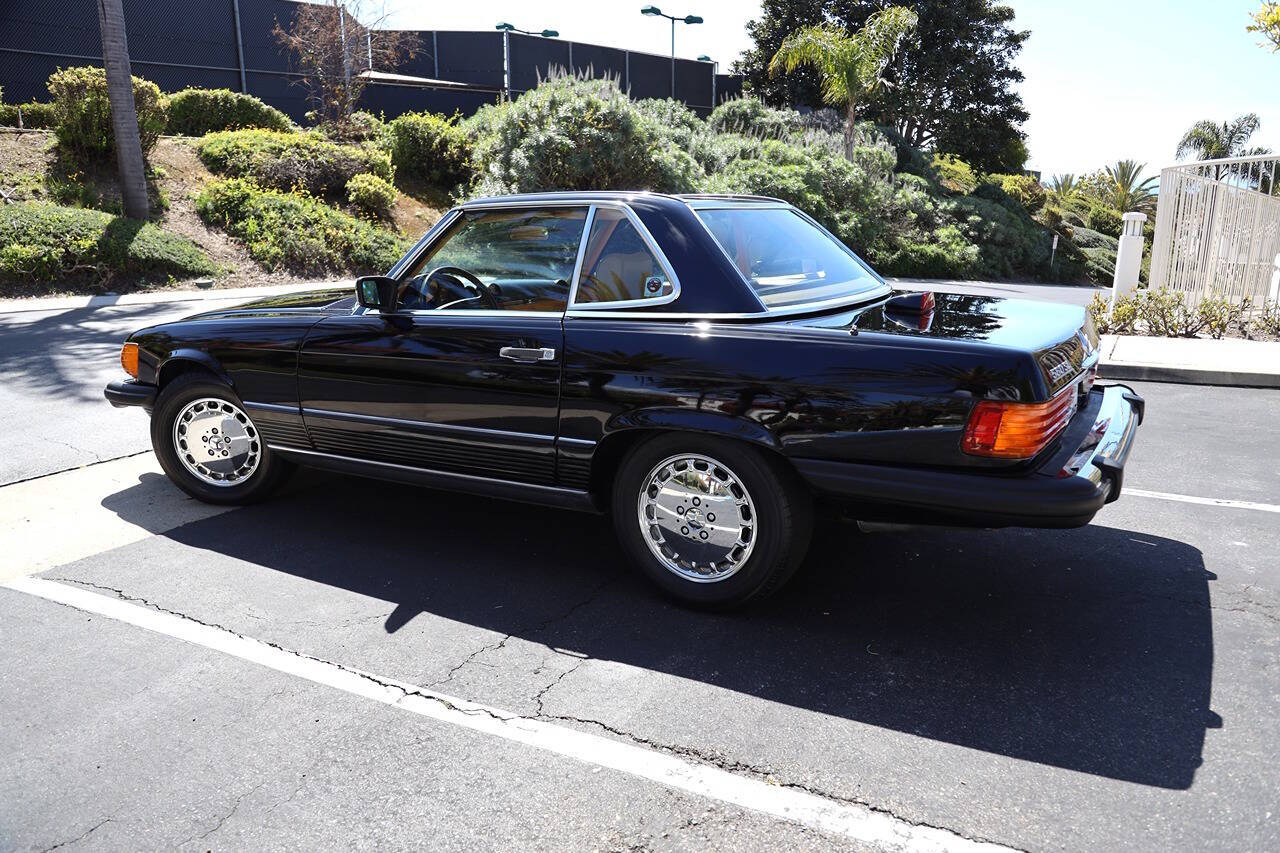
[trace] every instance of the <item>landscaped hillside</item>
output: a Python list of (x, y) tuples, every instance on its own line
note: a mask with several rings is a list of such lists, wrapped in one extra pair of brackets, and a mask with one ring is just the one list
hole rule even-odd
[[(457, 198), (486, 194), (576, 188), (748, 193), (781, 197), (805, 209), (885, 275), (1082, 282), (1110, 280), (1119, 214), (1019, 175), (979, 175), (961, 160), (920, 152), (868, 123), (848, 127), (830, 110), (803, 115), (746, 98), (724, 103), (705, 121), (674, 100), (631, 101), (612, 80), (556, 76), (511, 101), (487, 107), (468, 120), (414, 113), (386, 122), (365, 113), (305, 131), (249, 96), (195, 89), (164, 97), (146, 81), (134, 80), (151, 146), (147, 152), (154, 230), (183, 248), (164, 264), (142, 264), (92, 249), (103, 241), (65, 239), (77, 208), (116, 213), (120, 208), (107, 130), (82, 126), (85, 114), (54, 103), (45, 116), (55, 132), (0, 133), (0, 184), (10, 202), (24, 202), (19, 217), (11, 204), (0, 208), (0, 230), (6, 236), (0, 276), (8, 293), (152, 287), (209, 275), (222, 286), (383, 270)], [(88, 75), (75, 81), (94, 98), (102, 95)], [(199, 137), (160, 136), (174, 129)]]

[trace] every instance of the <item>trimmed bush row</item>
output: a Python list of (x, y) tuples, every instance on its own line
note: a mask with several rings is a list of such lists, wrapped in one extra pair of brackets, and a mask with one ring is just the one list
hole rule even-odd
[(343, 198), (349, 181), (357, 174), (370, 173), (388, 182), (394, 178), (390, 155), (371, 147), (337, 144), (315, 131), (289, 133), (252, 129), (213, 133), (203, 137), (197, 144), (198, 155), (210, 170), (230, 176), (252, 178), (259, 186), (287, 191), (301, 190), (314, 195), (336, 198)]
[(0, 207), (0, 277), (23, 280), (47, 281), (78, 272), (93, 272), (100, 276), (115, 274), (183, 278), (212, 274), (218, 268), (192, 241), (164, 231), (157, 226), (89, 209), (71, 208), (40, 202), (22, 202)]
[(168, 120), (167, 133), (199, 137), (215, 131), (256, 128), (287, 132), (294, 127), (292, 121), (283, 113), (253, 96), (224, 89), (187, 88), (167, 97)]
[(359, 273), (381, 273), (389, 270), (411, 244), (390, 232), (337, 210), (312, 197), (262, 187), (250, 178), (233, 178), (213, 182), (197, 197), (197, 210), (205, 221), (223, 228), (245, 243), (252, 257), (268, 270), (287, 268), (306, 273), (319, 273), (348, 270)]
[[(77, 67), (57, 70), (48, 78), (48, 89), (52, 96), (56, 135), (60, 144), (70, 151), (89, 157), (106, 158), (115, 150), (104, 69), (94, 67)], [(132, 77), (133, 91), (141, 146), (144, 154), (152, 149), (166, 125), (166, 113), (162, 94), (155, 84), (141, 78)]]

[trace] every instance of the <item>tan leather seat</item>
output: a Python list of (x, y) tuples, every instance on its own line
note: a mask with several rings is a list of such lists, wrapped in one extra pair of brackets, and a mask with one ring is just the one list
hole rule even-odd
[(604, 302), (643, 297), (645, 280), (656, 272), (652, 256), (646, 251), (631, 253), (607, 253), (596, 266), (592, 278), (587, 279), (583, 288), (585, 301)]

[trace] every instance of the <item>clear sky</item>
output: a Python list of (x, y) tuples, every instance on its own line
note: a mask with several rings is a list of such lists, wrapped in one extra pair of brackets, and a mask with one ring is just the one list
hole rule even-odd
[[(1031, 118), (1026, 124), (1031, 166), (1049, 175), (1064, 172), (1082, 173), (1124, 157), (1146, 162), (1151, 170), (1173, 163), (1177, 140), (1189, 125), (1202, 118), (1220, 121), (1251, 111), (1259, 114), (1263, 126), (1252, 142), (1280, 150), (1280, 56), (1257, 46), (1257, 37), (1244, 31), (1257, 0), (1005, 0), (1016, 10), (1016, 26), (1033, 32), (1017, 61), (1026, 78), (1020, 91)], [(527, 30), (555, 29), (568, 39), (665, 54), (671, 49), (668, 21), (640, 16), (641, 0), (475, 0), (459, 3), (413, 0), (389, 0), (393, 26), (428, 29), (488, 29), (503, 20)], [(678, 5), (656, 2), (667, 14), (698, 14), (707, 21), (702, 25), (676, 25), (676, 54), (689, 59), (705, 53), (719, 61), (724, 71), (749, 43), (744, 23), (759, 13), (759, 0), (684, 0)]]

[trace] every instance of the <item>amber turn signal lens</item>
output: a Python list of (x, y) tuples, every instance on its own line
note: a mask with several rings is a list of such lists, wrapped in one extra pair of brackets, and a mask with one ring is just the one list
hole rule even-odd
[(1075, 410), (1076, 390), (1073, 384), (1047, 402), (1034, 404), (997, 401), (981, 401), (976, 404), (970, 416), (962, 442), (962, 449), (969, 454), (998, 458), (1023, 459), (1033, 457), (1047, 446), (1068, 423)]
[(137, 380), (138, 375), (139, 353), (138, 344), (129, 342), (124, 344), (121, 351), (120, 360), (122, 366), (126, 373)]

